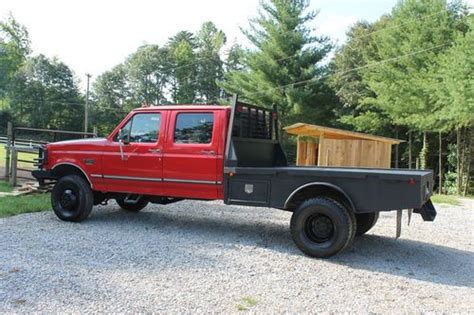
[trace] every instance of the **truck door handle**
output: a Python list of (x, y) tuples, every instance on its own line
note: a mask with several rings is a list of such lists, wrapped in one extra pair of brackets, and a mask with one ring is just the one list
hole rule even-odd
[(161, 153), (161, 150), (159, 149), (149, 149), (148, 151), (151, 153)]
[(202, 150), (201, 152), (204, 154), (208, 155), (212, 155), (212, 156), (216, 155), (215, 151), (211, 150)]

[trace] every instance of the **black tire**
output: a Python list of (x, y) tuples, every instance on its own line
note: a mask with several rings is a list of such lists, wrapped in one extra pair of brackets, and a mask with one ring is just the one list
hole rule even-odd
[(127, 211), (134, 212), (138, 212), (140, 211), (147, 206), (149, 202), (148, 200), (144, 198), (140, 198), (137, 203), (131, 203), (125, 202), (123, 198), (117, 198), (116, 201), (121, 208)]
[(76, 175), (68, 175), (60, 178), (56, 183), (51, 194), (51, 199), (53, 210), (59, 219), (72, 222), (78, 222), (82, 221), (88, 217), (93, 207), (94, 197), (90, 185), (83, 177)]
[(373, 213), (367, 213), (357, 214), (355, 215), (357, 223), (357, 225), (356, 236), (360, 236), (364, 234), (370, 230), (376, 223), (379, 217), (379, 212), (375, 212)]
[(309, 256), (319, 258), (332, 256), (344, 250), (352, 241), (354, 237), (356, 227), (356, 223), (351, 212), (342, 205), (332, 199), (326, 198), (314, 198), (303, 202), (293, 213), (290, 226), (292, 237), (299, 249)]

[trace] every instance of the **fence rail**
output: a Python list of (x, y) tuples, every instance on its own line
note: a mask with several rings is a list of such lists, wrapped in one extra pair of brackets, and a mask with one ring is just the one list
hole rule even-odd
[[(97, 137), (97, 130), (95, 127), (93, 132), (82, 132), (63, 130), (46, 129), (22, 127), (14, 127), (10, 121), (7, 126), (7, 136), (0, 136), (0, 144), (4, 145), (6, 154), (5, 157), (5, 170), (4, 177), (8, 180), (12, 186), (16, 186), (18, 178), (25, 178), (18, 175), (18, 171), (23, 171), (30, 172), (34, 169), (25, 168), (19, 166), (19, 163), (35, 165), (35, 161), (27, 160), (19, 158), (19, 153), (28, 154), (35, 154), (37, 157), (39, 152), (39, 147), (50, 142), (54, 142), (58, 140), (58, 136), (66, 136), (70, 139), (84, 138), (89, 137)], [(17, 136), (22, 132), (32, 132), (37, 135), (49, 136), (49, 141), (21, 138)]]
[[(15, 139), (15, 144), (17, 145), (29, 147), (32, 147), (36, 145), (43, 145), (49, 142), (43, 141), (42, 141), (30, 139)], [(6, 136), (0, 136), (0, 144), (9, 144), (10, 142), (9, 138)]]

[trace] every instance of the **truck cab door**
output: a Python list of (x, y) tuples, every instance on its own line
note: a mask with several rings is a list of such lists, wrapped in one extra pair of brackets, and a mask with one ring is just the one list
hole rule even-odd
[(218, 159), (222, 154), (218, 151), (219, 143), (217, 111), (209, 110), (191, 110), (181, 111), (177, 110), (170, 113), (168, 130), (163, 153), (163, 188), (165, 196), (204, 199), (216, 199), (218, 196), (218, 186), (222, 184), (217, 171)]
[(109, 191), (118, 192), (124, 192), (136, 194), (141, 194), (160, 195), (162, 192), (162, 146), (165, 133), (161, 131), (164, 119), (165, 112), (158, 112), (150, 112), (136, 113), (132, 115), (113, 136), (108, 149), (103, 156), (103, 179), (105, 184)]

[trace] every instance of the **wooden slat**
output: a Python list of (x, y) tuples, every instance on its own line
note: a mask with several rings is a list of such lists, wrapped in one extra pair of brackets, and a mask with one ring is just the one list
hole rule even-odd
[(362, 167), (385, 168), (390, 168), (391, 148), (390, 144), (366, 140), (349, 140), (331, 139), (323, 138), (322, 147), (320, 143), (320, 150), (318, 156), (318, 166), (351, 167)]
[(373, 135), (357, 132), (339, 129), (316, 125), (311, 124), (299, 123), (295, 124), (284, 128), (287, 133), (295, 135), (304, 136), (314, 136), (318, 137), (322, 134), (324, 134), (326, 138), (335, 139), (353, 139), (370, 140), (377, 141), (385, 143), (398, 144), (405, 141), (402, 140), (391, 138)]
[(324, 145), (324, 134), (321, 134), (319, 138), (318, 149), (318, 166), (325, 166), (323, 158), (324, 154), (323, 155)]

